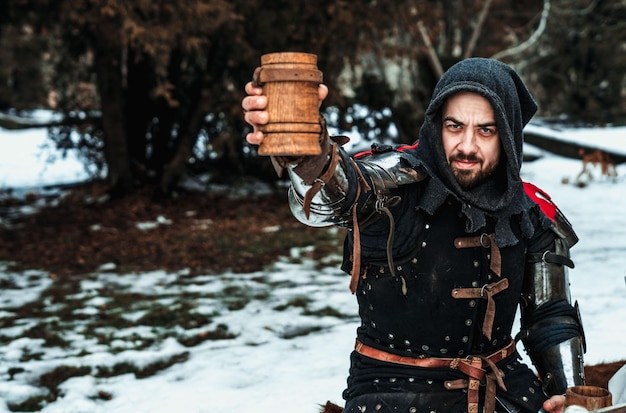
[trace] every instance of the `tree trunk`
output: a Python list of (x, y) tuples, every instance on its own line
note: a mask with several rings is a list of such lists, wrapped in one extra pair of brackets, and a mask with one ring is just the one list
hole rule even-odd
[(170, 162), (164, 165), (160, 188), (161, 194), (166, 195), (172, 192), (185, 170), (185, 166), (190, 158), (204, 119), (205, 109), (204, 105), (207, 92), (201, 92), (197, 102), (194, 104), (188, 119), (184, 124), (185, 128), (180, 131), (179, 141), (176, 147), (176, 151)]
[(133, 178), (125, 128), (123, 79), (122, 70), (122, 51), (123, 45), (120, 40), (122, 36), (119, 32), (120, 25), (114, 21), (104, 19), (98, 26), (96, 37), (95, 59), (94, 64), (96, 72), (98, 92), (101, 100), (102, 120), (102, 126), (104, 134), (104, 151), (107, 164), (108, 180), (110, 187), (110, 194), (114, 197), (124, 196), (134, 191)]
[(476, 44), (489, 11), (490, 5), (491, 7), (492, 0), (486, 0), (483, 5), (483, 7), (479, 15), (470, 39), (467, 45), (463, 55), (463, 59), (469, 58), (473, 55)]

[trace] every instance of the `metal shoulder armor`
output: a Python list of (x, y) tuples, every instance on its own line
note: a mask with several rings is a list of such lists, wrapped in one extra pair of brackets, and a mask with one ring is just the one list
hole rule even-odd
[(307, 194), (316, 184), (308, 185), (298, 176), (293, 167), (288, 168), (291, 184), (289, 192), (289, 202), (292, 213), (302, 223), (317, 227), (335, 225), (348, 227), (352, 226), (352, 208), (358, 203), (357, 215), (360, 222), (371, 218), (390, 189), (424, 179), (425, 174), (412, 167), (417, 163), (411, 155), (387, 146), (382, 151), (378, 145), (366, 155), (353, 160), (339, 145), (334, 145), (332, 156), (336, 156), (338, 161), (333, 173), (315, 194), (308, 205), (306, 201)]
[(418, 163), (416, 159), (411, 155), (399, 149), (395, 149), (385, 145), (375, 150), (368, 152), (368, 154), (358, 159), (357, 162), (371, 180), (371, 184), (375, 192), (387, 192), (392, 189), (402, 185), (418, 182), (424, 179), (426, 173), (420, 172), (415, 168)]
[(578, 239), (571, 226), (559, 209), (555, 207), (552, 216), (553, 223), (551, 230), (554, 234), (554, 242), (543, 251), (527, 255), (521, 309), (522, 328), (520, 335), (525, 347), (543, 382), (544, 391), (549, 395), (562, 394), (567, 387), (584, 384), (584, 373), (583, 356), (585, 349), (584, 333), (577, 302), (573, 306), (569, 287), (568, 268), (573, 268), (574, 264), (570, 258), (569, 249)]

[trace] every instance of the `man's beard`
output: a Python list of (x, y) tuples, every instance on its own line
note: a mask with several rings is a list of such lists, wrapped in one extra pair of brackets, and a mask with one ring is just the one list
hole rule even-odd
[[(497, 163), (489, 165), (487, 169), (483, 169), (483, 160), (473, 155), (466, 155), (459, 153), (450, 157), (449, 162), (452, 172), (462, 189), (467, 190), (474, 188), (486, 180), (493, 172), (497, 168)], [(453, 166), (455, 160), (462, 160), (474, 162), (478, 162), (481, 167), (477, 170), (472, 170), (460, 169)]]

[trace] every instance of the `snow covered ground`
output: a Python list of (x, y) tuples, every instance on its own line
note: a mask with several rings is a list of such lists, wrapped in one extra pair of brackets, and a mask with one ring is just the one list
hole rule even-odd
[[(82, 300), (84, 306), (75, 312), (82, 320), (98, 316), (112, 299), (102, 292), (108, 289), (153, 296), (164, 306), (177, 304), (180, 296), (193, 296), (199, 313), (210, 315), (213, 329), (222, 324), (237, 337), (231, 339), (207, 341), (189, 348), (171, 337), (142, 348), (131, 346), (127, 337), (159, 337), (156, 328), (133, 328), (108, 331), (111, 342), (105, 345), (85, 335), (85, 320), (63, 334), (68, 347), (45, 347), (43, 338), (23, 338), (11, 340), (36, 324), (36, 320), (24, 319), (5, 328), (5, 321), (14, 316), (12, 309), (34, 300), (55, 281), (47, 273), (36, 269), (22, 274), (11, 273), (0, 262), (0, 286), (11, 286), (0, 290), (0, 413), (9, 412), (9, 405), (47, 392), (38, 382), (40, 375), (58, 366), (91, 366), (93, 373), (71, 378), (61, 385), (59, 399), (40, 410), (45, 413), (137, 413), (186, 412), (190, 413), (265, 412), (315, 413), (327, 399), (340, 403), (358, 319), (355, 299), (348, 292), (348, 278), (338, 270), (334, 256), (322, 267), (307, 258), (307, 249), (294, 249), (289, 257), (285, 257), (263, 272), (187, 278), (185, 268), (176, 273), (117, 274), (112, 268), (84, 275), (79, 291), (67, 296), (67, 300)], [(586, 362), (590, 364), (626, 359), (626, 337), (623, 329), (626, 316), (626, 184), (626, 165), (619, 165), (617, 181), (602, 177), (598, 173), (584, 188), (572, 184), (583, 165), (578, 161), (543, 153), (541, 159), (523, 166), (523, 176), (549, 193), (572, 223), (581, 240), (571, 251), (577, 268), (570, 271), (572, 296), (579, 302), (587, 337)], [(34, 187), (57, 182), (70, 182), (84, 177), (81, 166), (72, 158), (49, 166), (37, 157), (37, 148), (46, 133), (41, 130), (5, 133), (0, 130), (0, 186)], [(139, 379), (132, 373), (108, 377), (96, 374), (97, 368), (110, 367), (126, 362), (147, 365), (185, 353), (188, 361), (175, 364), (155, 375)], [(611, 144), (626, 150), (626, 128), (604, 128), (575, 133), (604, 141), (611, 134)], [(133, 320), (146, 313), (146, 309), (137, 309), (123, 316)], [(229, 298), (245, 298), (244, 305), (237, 305)], [(324, 315), (329, 307), (335, 314)], [(63, 303), (50, 303), (51, 308)]]
[[(16, 188), (33, 187), (63, 183), (69, 183), (83, 180), (88, 176), (74, 153), (70, 153), (66, 158), (58, 159), (59, 155), (53, 148), (53, 144), (45, 139), (46, 133), (45, 129), (12, 131), (8, 132), (0, 128), (0, 190), (4, 187), (12, 187)], [(54, 160), (49, 164), (47, 160)]]

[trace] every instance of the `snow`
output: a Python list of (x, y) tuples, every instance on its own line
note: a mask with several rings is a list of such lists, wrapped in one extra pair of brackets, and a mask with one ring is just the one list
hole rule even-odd
[(619, 154), (626, 155), (626, 146), (623, 141), (626, 137), (626, 128), (622, 127), (588, 127), (570, 128), (554, 126), (550, 126), (536, 122), (532, 122), (524, 128), (526, 132), (548, 137), (564, 142), (577, 143), (583, 143), (584, 145)]
[(71, 153), (64, 159), (59, 159), (51, 163), (45, 162), (50, 158), (55, 156), (53, 149), (45, 139), (46, 129), (13, 131), (9, 133), (0, 129), (0, 187), (38, 187), (48, 185), (70, 183), (83, 180), (88, 176), (75, 153)]
[[(226, 274), (188, 277), (185, 268), (176, 273), (154, 271), (141, 274), (116, 274), (114, 265), (105, 265), (97, 272), (80, 278), (80, 291), (65, 299), (84, 299), (84, 306), (77, 314), (97, 315), (110, 299), (100, 293), (106, 288), (155, 296), (161, 305), (170, 305), (184, 295), (196, 295), (199, 312), (212, 316), (212, 326), (225, 325), (236, 338), (206, 341), (188, 348), (170, 336), (141, 350), (129, 345), (128, 336), (147, 337), (158, 336), (158, 330), (151, 328), (121, 329), (110, 331), (113, 341), (106, 345), (84, 335), (80, 321), (65, 337), (71, 343), (67, 348), (45, 347), (42, 339), (25, 337), (0, 345), (0, 413), (10, 412), (8, 406), (47, 391), (37, 383), (39, 375), (61, 365), (90, 366), (111, 366), (125, 361), (143, 365), (187, 353), (188, 360), (139, 380), (132, 373), (106, 378), (91, 374), (72, 378), (62, 383), (59, 398), (41, 409), (45, 413), (149, 412), (153, 413), (183, 411), (191, 413), (256, 412), (286, 411), (292, 413), (315, 413), (327, 399), (341, 404), (358, 317), (355, 298), (348, 292), (348, 277), (337, 268), (336, 257), (329, 257), (329, 263), (322, 266), (308, 259), (306, 249), (294, 249), (289, 257), (282, 258), (265, 271), (246, 274)], [(523, 165), (522, 176), (548, 192), (574, 226), (581, 241), (571, 250), (577, 268), (569, 271), (572, 297), (579, 302), (587, 340), (586, 363), (591, 364), (626, 359), (624, 324), (626, 317), (626, 215), (625, 165), (618, 165), (618, 179), (604, 178), (595, 170), (595, 178), (582, 187), (572, 184), (583, 166), (580, 161), (560, 157), (529, 147), (540, 159)], [(43, 129), (10, 133), (0, 130), (0, 187), (33, 188), (58, 182), (71, 182), (85, 177), (82, 167), (74, 158), (61, 159), (51, 165), (45, 164), (39, 149), (46, 137)], [(49, 273), (35, 269), (19, 274), (8, 271), (5, 264), (0, 263), (0, 285), (13, 285), (0, 290), (0, 337), (14, 337), (35, 324), (35, 320), (24, 319), (7, 328), (3, 321), (13, 316), (12, 309), (34, 300), (55, 281)], [(626, 153), (625, 127), (569, 130), (563, 136), (575, 136), (599, 143), (609, 139), (612, 149)], [(331, 307), (346, 317), (307, 315), (301, 307), (285, 305), (301, 298), (306, 298), (306, 309), (313, 311)], [(124, 315), (130, 319), (139, 318), (147, 309), (136, 308)], [(136, 223), (140, 226), (168, 224), (166, 217), (158, 217), (156, 224)], [(234, 305), (236, 298), (246, 296), (244, 306)], [(24, 361), (24, 354), (42, 354)], [(24, 369), (11, 377), (10, 371), (17, 368)], [(109, 401), (97, 395), (111, 395)], [(108, 351), (117, 343), (117, 352)]]

